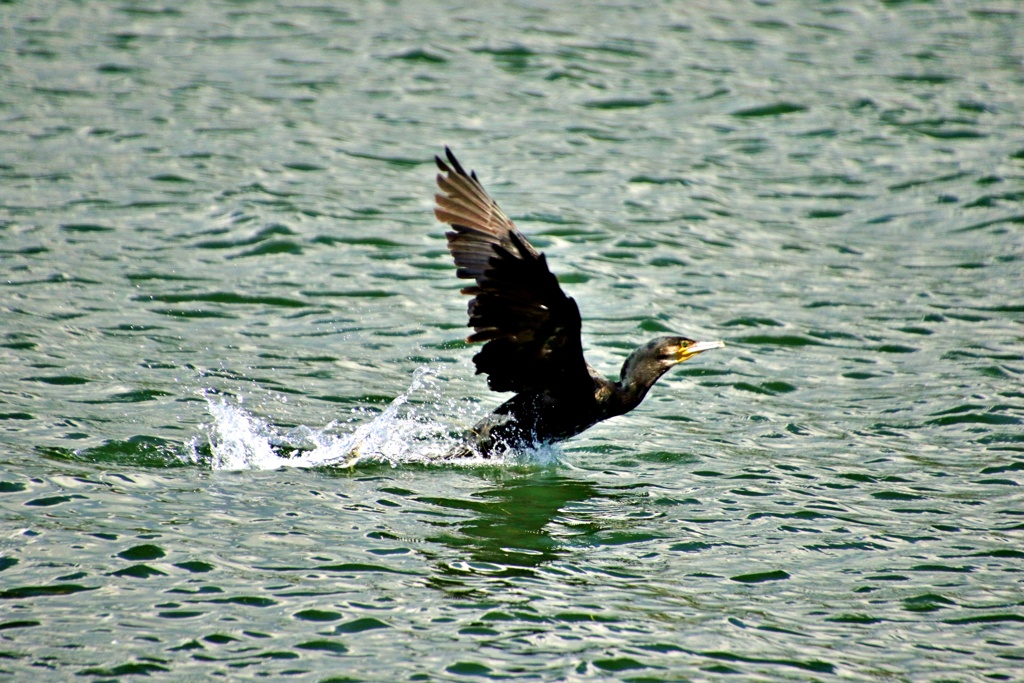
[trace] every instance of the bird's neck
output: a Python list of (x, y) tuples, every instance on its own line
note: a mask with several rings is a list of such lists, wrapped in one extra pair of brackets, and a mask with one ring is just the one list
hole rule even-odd
[(633, 376), (623, 376), (615, 385), (615, 392), (620, 404), (621, 414), (631, 411), (641, 403), (644, 399), (657, 378), (652, 379)]

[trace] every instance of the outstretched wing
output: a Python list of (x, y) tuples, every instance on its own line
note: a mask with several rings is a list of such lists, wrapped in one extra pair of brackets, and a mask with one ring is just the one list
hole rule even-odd
[(590, 379), (582, 351), (580, 334), (581, 318), (575, 301), (564, 293), (548, 267), (544, 255), (536, 251), (484, 189), (474, 172), (468, 174), (446, 146), (447, 163), (439, 157), (435, 157), (439, 170), (436, 182), (444, 194), (436, 195), (435, 215), (440, 222), (449, 224), (453, 230), (446, 233), (459, 278), (475, 280), (476, 284), (461, 291), (474, 297), (468, 305), (469, 324), (475, 331), (467, 341), (487, 343), (474, 359), (478, 374), (487, 374), (491, 390), (520, 392), (573, 386)]

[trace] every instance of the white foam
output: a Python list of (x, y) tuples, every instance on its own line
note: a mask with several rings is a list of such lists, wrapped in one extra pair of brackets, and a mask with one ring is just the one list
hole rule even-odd
[[(408, 390), (394, 399), (382, 412), (361, 423), (331, 423), (320, 429), (304, 426), (283, 430), (242, 408), (242, 400), (230, 401), (225, 397), (208, 391), (202, 393), (213, 421), (207, 435), (210, 447), (209, 467), (216, 470), (273, 469), (284, 467), (351, 467), (364, 462), (385, 462), (395, 467), (408, 463), (470, 466), (516, 464), (551, 465), (557, 463), (561, 450), (556, 447), (544, 447), (523, 452), (509, 452), (489, 458), (454, 457), (447, 454), (461, 442), (456, 434), (464, 428), (442, 422), (438, 416), (474, 418), (467, 402), (443, 401), (436, 389), (436, 375), (431, 368), (418, 368)], [(418, 392), (426, 393), (430, 401), (411, 405), (410, 398)], [(191, 460), (203, 461), (193, 443)]]

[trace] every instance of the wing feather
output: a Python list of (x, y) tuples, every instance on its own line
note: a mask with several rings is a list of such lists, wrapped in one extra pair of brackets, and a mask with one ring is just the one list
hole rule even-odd
[(449, 249), (457, 268), (457, 277), (476, 281), (475, 285), (464, 288), (462, 292), (473, 297), (468, 305), (469, 326), (475, 331), (467, 339), (471, 342), (484, 342), (484, 346), (474, 359), (478, 373), (487, 374), (489, 387), (496, 391), (534, 391), (572, 386), (566, 383), (589, 382), (589, 373), (583, 356), (580, 337), (581, 319), (575, 301), (566, 295), (549, 269), (545, 257), (531, 245), (485, 190), (474, 173), (467, 173), (450, 150), (445, 148), (447, 162), (435, 156), (439, 170), (437, 183), (443, 194), (436, 194), (435, 217), (452, 228), (446, 233)]

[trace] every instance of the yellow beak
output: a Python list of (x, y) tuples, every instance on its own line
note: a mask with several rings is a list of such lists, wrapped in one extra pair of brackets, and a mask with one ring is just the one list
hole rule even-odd
[(699, 341), (684, 347), (680, 347), (678, 353), (678, 362), (682, 362), (698, 354), (708, 350), (725, 347), (724, 341)]

